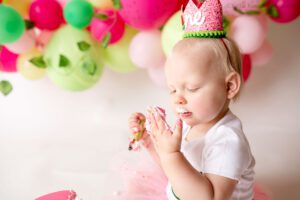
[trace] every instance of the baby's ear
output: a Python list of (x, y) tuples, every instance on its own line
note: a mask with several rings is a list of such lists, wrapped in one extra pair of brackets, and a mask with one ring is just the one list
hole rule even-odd
[(241, 79), (240, 75), (236, 72), (233, 72), (229, 73), (226, 77), (227, 94), (227, 96), (228, 99), (233, 99), (239, 92), (241, 85)]

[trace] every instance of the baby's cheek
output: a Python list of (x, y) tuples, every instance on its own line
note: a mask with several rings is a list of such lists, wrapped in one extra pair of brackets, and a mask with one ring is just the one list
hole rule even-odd
[(198, 99), (198, 100), (193, 102), (193, 107), (196, 111), (197, 109), (197, 115), (201, 118), (209, 121), (210, 120), (214, 118), (217, 113), (219, 109), (219, 103), (217, 103), (216, 99), (212, 98), (209, 98), (209, 96), (205, 96), (207, 97), (199, 98)]
[(208, 112), (210, 109), (209, 110), (210, 105), (209, 101), (208, 101), (204, 98), (200, 98), (193, 100), (191, 103), (191, 108), (193, 109), (192, 112), (196, 112), (195, 111), (199, 114), (197, 115), (202, 115)]

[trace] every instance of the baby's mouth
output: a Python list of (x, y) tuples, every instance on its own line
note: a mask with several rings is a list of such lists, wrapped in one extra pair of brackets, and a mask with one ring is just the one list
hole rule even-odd
[(189, 112), (187, 109), (183, 108), (176, 108), (176, 111), (179, 115), (180, 116), (184, 118), (187, 117), (191, 116), (192, 112)]

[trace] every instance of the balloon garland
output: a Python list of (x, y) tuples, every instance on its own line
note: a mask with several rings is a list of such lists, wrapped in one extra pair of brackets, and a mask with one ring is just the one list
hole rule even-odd
[[(182, 33), (179, 10), (182, 4), (186, 4), (189, 0), (142, 0), (136, 1), (126, 0), (0, 0), (0, 72), (5, 73), (20, 73), (28, 80), (37, 80), (47, 75), (54, 84), (65, 90), (78, 91), (86, 90), (94, 85), (101, 76), (104, 64), (114, 71), (122, 73), (127, 73), (140, 68), (146, 69), (152, 81), (157, 85), (164, 86), (165, 82), (162, 74), (165, 60), (175, 43), (181, 39)], [(268, 29), (267, 22), (268, 18), (277, 23), (289, 23), (297, 19), (300, 14), (300, 0), (263, 0), (259, 1), (245, 0), (220, 0), (223, 6), (224, 18), (224, 24), (229, 36), (235, 40), (240, 48), (243, 55), (244, 80), (248, 81), (252, 66), (264, 66), (272, 57), (272, 45), (268, 42), (267, 35)], [(7, 96), (12, 90), (12, 85), (6, 80), (1, 80), (0, 85), (0, 91)], [(247, 37), (251, 31), (251, 38)]]

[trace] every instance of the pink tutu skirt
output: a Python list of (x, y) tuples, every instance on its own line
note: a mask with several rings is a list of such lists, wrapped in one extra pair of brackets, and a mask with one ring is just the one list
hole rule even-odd
[[(168, 182), (166, 177), (160, 166), (153, 161), (147, 153), (143, 152), (143, 153), (139, 152), (139, 157), (138, 161), (133, 164), (132, 162), (130, 163), (124, 159), (124, 163), (120, 166), (121, 170), (120, 169), (123, 181), (124, 188), (122, 190), (115, 193), (114, 197), (105, 199), (124, 200), (168, 200), (166, 193), (166, 187)], [(254, 184), (254, 196), (253, 200), (273, 200), (258, 184)], [(132, 155), (133, 157), (138, 156), (136, 155)]]

